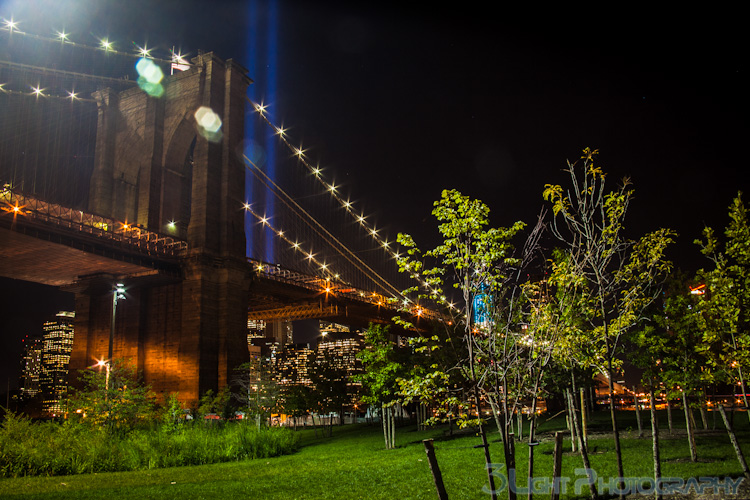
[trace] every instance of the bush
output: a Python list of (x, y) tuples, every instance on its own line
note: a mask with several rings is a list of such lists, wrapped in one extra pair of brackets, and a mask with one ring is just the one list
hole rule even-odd
[(80, 423), (66, 422), (62, 424), (51, 422), (33, 423), (27, 418), (9, 413), (0, 430), (0, 476), (7, 477), (42, 475), (61, 475), (148, 469), (188, 465), (195, 465), (269, 457), (290, 453), (297, 449), (298, 435), (286, 428), (257, 428), (251, 424), (243, 422), (231, 422), (221, 426), (192, 425), (173, 428), (167, 433), (158, 428), (137, 429), (127, 434), (113, 433)]

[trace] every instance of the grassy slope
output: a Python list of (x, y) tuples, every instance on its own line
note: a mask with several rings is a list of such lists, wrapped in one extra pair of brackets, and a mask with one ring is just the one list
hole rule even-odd
[[(481, 491), (486, 482), (481, 449), (473, 448), (480, 441), (471, 435), (443, 440), (443, 428), (416, 433), (412, 428), (397, 429), (397, 449), (385, 451), (379, 427), (348, 426), (335, 429), (332, 439), (315, 438), (311, 431), (304, 431), (303, 448), (295, 455), (241, 462), (145, 471), (72, 476), (0, 479), (0, 498), (116, 498), (120, 499), (167, 498), (330, 499), (435, 499), (436, 495), (421, 442), (423, 438), (436, 437), (435, 447), (449, 494), (452, 499), (490, 498)], [(695, 465), (685, 461), (689, 455), (685, 437), (663, 440), (663, 476), (739, 476), (741, 472), (724, 431), (698, 435), (698, 449), (701, 462)], [(651, 476), (651, 439), (627, 439), (623, 444), (626, 475)], [(612, 440), (591, 438), (592, 465), (600, 476), (616, 475)], [(537, 448), (535, 469), (540, 477), (550, 475), (552, 442), (545, 442)], [(736, 421), (746, 455), (750, 457), (750, 435), (745, 414), (737, 414)], [(575, 478), (574, 469), (582, 467), (579, 455), (565, 454), (564, 473)], [(518, 444), (519, 475), (526, 475), (527, 446)], [(592, 429), (606, 430), (608, 414), (597, 413)], [(497, 462), (501, 461), (502, 446), (493, 438), (490, 451)], [(560, 429), (559, 420), (542, 425), (542, 432)], [(634, 427), (634, 414), (624, 414), (623, 428)], [(662, 415), (662, 426), (666, 428), (666, 416)]]

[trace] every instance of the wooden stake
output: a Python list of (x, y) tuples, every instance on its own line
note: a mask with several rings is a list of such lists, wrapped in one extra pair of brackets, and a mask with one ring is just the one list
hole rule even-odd
[(552, 474), (553, 480), (553, 488), (550, 500), (558, 500), (560, 493), (560, 479), (562, 462), (563, 448), (563, 436), (561, 432), (557, 431), (555, 434), (555, 444), (553, 454), (553, 470)]
[(424, 439), (423, 443), (428, 460), (429, 466), (433, 477), (439, 500), (449, 500), (444, 485), (441, 472), (435, 454), (433, 444), (433, 439)]

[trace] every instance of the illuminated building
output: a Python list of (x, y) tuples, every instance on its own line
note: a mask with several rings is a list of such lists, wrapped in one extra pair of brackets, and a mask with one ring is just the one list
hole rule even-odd
[(24, 345), (24, 351), (22, 361), (20, 387), (21, 399), (28, 400), (34, 398), (40, 393), (40, 380), (42, 373), (42, 363), (43, 341), (41, 338), (30, 338), (27, 337), (23, 339)]
[(44, 331), (42, 356), (41, 360), (42, 366), (42, 371), (40, 379), (40, 386), (42, 394), (42, 409), (44, 413), (50, 416), (60, 415), (64, 410), (63, 405), (68, 389), (68, 372), (70, 356), (73, 347), (74, 333), (73, 320), (75, 316), (74, 312), (61, 311), (56, 316), (55, 320), (44, 323), (43, 327)]
[(312, 385), (309, 372), (311, 364), (315, 357), (315, 351), (310, 348), (309, 344), (288, 344), (281, 350), (276, 359), (276, 380), (281, 385), (286, 385), (299, 384), (308, 386)]

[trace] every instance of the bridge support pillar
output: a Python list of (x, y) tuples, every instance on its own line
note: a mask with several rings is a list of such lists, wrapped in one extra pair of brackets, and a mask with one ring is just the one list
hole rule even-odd
[[(250, 82), (245, 69), (230, 60), (224, 62), (209, 52), (193, 59), (193, 68), (165, 79), (163, 98), (150, 97), (136, 87), (118, 94), (106, 89), (94, 93), (100, 109), (94, 174), (91, 183), (90, 210), (123, 221), (134, 222), (154, 231), (186, 239), (190, 250), (179, 262), (182, 276), (170, 284), (136, 279), (129, 289), (129, 277), (119, 277), (129, 290), (121, 309), (118, 303), (114, 356), (130, 359), (143, 374), (144, 380), (157, 393), (178, 392), (185, 407), (196, 405), (201, 395), (210, 389), (216, 391), (232, 381), (234, 368), (249, 359), (247, 343), (247, 315), (250, 269), (245, 257), (244, 206), (245, 165), (242, 158), (245, 111), (245, 93)], [(107, 287), (95, 279), (83, 279), (77, 292), (77, 329), (71, 368), (80, 369), (93, 364), (107, 350), (112, 278)], [(222, 119), (221, 139), (204, 134), (195, 118), (195, 111), (206, 105)]]

